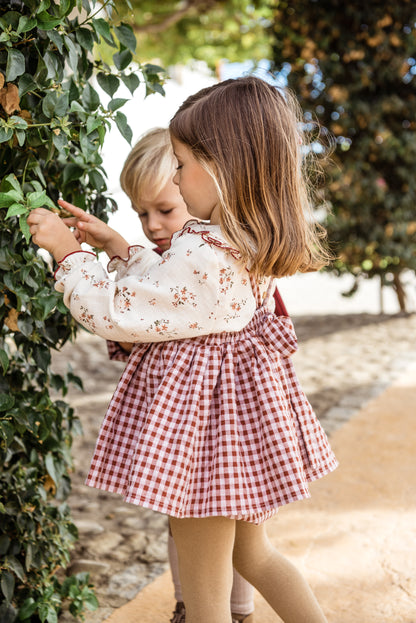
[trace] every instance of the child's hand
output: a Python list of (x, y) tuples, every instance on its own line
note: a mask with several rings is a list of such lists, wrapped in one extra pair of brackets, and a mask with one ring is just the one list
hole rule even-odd
[(93, 247), (103, 249), (111, 239), (115, 232), (106, 224), (98, 218), (71, 204), (63, 200), (58, 200), (58, 204), (67, 212), (73, 214), (73, 217), (63, 218), (63, 222), (69, 227), (75, 227), (74, 235), (79, 243), (86, 243)]
[(75, 228), (74, 236), (79, 243), (84, 242), (94, 247), (102, 249), (111, 257), (118, 254), (122, 257), (126, 257), (128, 253), (128, 245), (123, 237), (105, 223), (96, 217), (73, 205), (63, 200), (58, 200), (58, 204), (67, 212), (72, 213), (74, 217), (64, 218), (63, 221), (67, 226)]
[(27, 221), (32, 238), (34, 243), (50, 252), (58, 262), (67, 255), (75, 251), (81, 250), (81, 246), (72, 233), (61, 219), (58, 214), (44, 208), (36, 208), (30, 212)]

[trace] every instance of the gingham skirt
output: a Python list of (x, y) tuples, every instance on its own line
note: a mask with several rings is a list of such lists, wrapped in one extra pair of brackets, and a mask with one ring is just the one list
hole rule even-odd
[(290, 318), (273, 315), (260, 306), (248, 325), (241, 332), (214, 334), (199, 338), (139, 345), (135, 346), (110, 404), (100, 432), (87, 481), (87, 485), (121, 494), (126, 501), (176, 517), (222, 516), (260, 523), (275, 513), (280, 506), (309, 496), (308, 483), (335, 469), (337, 463), (326, 436), (299, 385), (290, 357), (298, 346)]

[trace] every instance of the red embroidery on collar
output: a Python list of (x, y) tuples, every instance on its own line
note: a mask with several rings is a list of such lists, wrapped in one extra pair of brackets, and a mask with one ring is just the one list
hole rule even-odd
[(192, 220), (187, 222), (181, 231), (177, 236), (178, 238), (186, 233), (196, 234), (201, 236), (204, 241), (212, 245), (222, 249), (230, 253), (235, 259), (240, 260), (241, 258), (241, 253), (236, 249), (227, 245), (224, 241), (222, 241), (217, 238), (208, 230), (201, 230), (199, 231), (192, 228), (192, 225), (197, 224), (202, 224), (195, 220)]

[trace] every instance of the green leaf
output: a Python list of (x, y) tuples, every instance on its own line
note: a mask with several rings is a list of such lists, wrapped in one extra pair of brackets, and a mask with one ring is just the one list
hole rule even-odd
[(92, 25), (96, 33), (106, 41), (110, 46), (115, 47), (115, 43), (111, 31), (110, 27), (107, 21), (102, 18), (98, 18), (96, 19), (92, 19)]
[(20, 184), (16, 176), (13, 173), (6, 176), (3, 181), (6, 182), (12, 186), (18, 193), (22, 198), (23, 200), (23, 195)]
[(140, 83), (140, 79), (139, 78), (136, 74), (132, 73), (131, 73), (127, 75), (121, 75), (121, 79), (126, 86), (129, 90), (132, 95), (134, 94), (135, 90), (139, 87)]
[(4, 534), (3, 534), (1, 535), (0, 536), (0, 555), (3, 556), (6, 554), (10, 544), (10, 539), (8, 535)]
[[(43, 309), (43, 315), (42, 319), (45, 320), (56, 306), (57, 302), (57, 298), (55, 294), (50, 294), (52, 295), (43, 296), (41, 301)], [(49, 351), (46, 351), (40, 358), (36, 360), (40, 368), (46, 372), (50, 361)]]
[(24, 621), (25, 620), (30, 619), (37, 609), (37, 604), (32, 597), (30, 597), (25, 600), (19, 610), (19, 619)]
[(87, 134), (89, 134), (95, 130), (102, 125), (102, 119), (98, 117), (90, 116), (89, 116), (87, 120), (86, 128), (87, 130)]
[(89, 51), (93, 51), (94, 41), (93, 36), (91, 30), (84, 28), (78, 28), (75, 32), (76, 38), (81, 47)]
[[(29, 242), (31, 236), (29, 228), (29, 226), (26, 220), (26, 216), (20, 216), (19, 221), (19, 223), (20, 229), (24, 236), (27, 243)], [(20, 328), (19, 322), (18, 320), (18, 325)]]
[(52, 454), (48, 453), (45, 458), (45, 466), (48, 473), (50, 477), (51, 477), (55, 484), (58, 484), (59, 480), (55, 467), (54, 459)]
[(162, 85), (156, 82), (146, 82), (146, 97), (150, 94), (156, 93), (160, 93), (161, 95), (165, 95), (165, 93), (164, 89)]
[(35, 91), (39, 88), (37, 84), (29, 73), (25, 73), (20, 77), (18, 86), (19, 90), (19, 95), (21, 99), (27, 92), (31, 91)]
[(43, 57), (44, 62), (47, 69), (47, 74), (46, 79), (54, 79), (60, 72), (62, 68), (58, 58), (52, 51), (48, 50)]
[(7, 354), (5, 350), (1, 349), (0, 350), (0, 363), (3, 369), (3, 370), (4, 375), (7, 371), (9, 366), (9, 359)]
[(27, 121), (20, 117), (16, 115), (12, 115), (11, 117), (10, 115), (8, 122), (10, 126), (16, 129), (26, 130), (28, 128), (28, 124)]
[(43, 623), (46, 621), (48, 614), (49, 607), (47, 603), (41, 603), (38, 605), (38, 609), (39, 617), (41, 621), (41, 623)]
[(28, 209), (26, 205), (24, 205), (17, 203), (13, 203), (9, 208), (6, 215), (6, 219), (7, 219), (13, 216), (19, 216), (24, 214), (28, 214)]
[(77, 46), (69, 36), (65, 34), (64, 39), (64, 44), (67, 49), (69, 54), (69, 58), (68, 60), (69, 64), (75, 75), (77, 75), (78, 71), (78, 61), (80, 57), (79, 51)]
[(70, 112), (79, 113), (85, 115), (86, 113), (86, 111), (81, 105), (78, 101), (74, 100), (71, 102), (70, 111)]
[(84, 89), (81, 97), (82, 103), (87, 109), (91, 111), (95, 111), (98, 107), (100, 103), (100, 98), (98, 94), (93, 87), (89, 84), (87, 84)]
[(69, 95), (67, 92), (60, 95), (57, 100), (54, 113), (56, 114), (54, 115), (58, 117), (62, 117), (68, 112), (69, 102)]
[(6, 192), (0, 192), (0, 208), (8, 207), (15, 203), (21, 203), (23, 200), (23, 196), (21, 192), (17, 190), (13, 189)]
[(48, 623), (58, 623), (58, 618), (57, 613), (55, 609), (52, 605), (48, 605), (47, 615), (46, 619)]
[[(17, 11), (11, 10), (3, 14), (0, 23), (1, 27), (2, 25), (6, 30), (9, 26), (14, 31), (17, 29), (20, 17), (20, 13)], [(7, 4), (2, 3), (7, 9)]]
[(62, 18), (68, 14), (72, 11), (73, 7), (73, 1), (71, 0), (60, 0), (59, 5), (59, 14)]
[(52, 208), (56, 207), (54, 203), (47, 195), (45, 190), (37, 191), (28, 193), (26, 197), (28, 208), (32, 209), (47, 206)]
[(52, 17), (47, 11), (43, 11), (38, 14), (37, 23), (37, 27), (41, 30), (51, 30), (55, 28), (62, 23), (62, 17)]
[(28, 571), (31, 569), (33, 562), (33, 548), (32, 543), (29, 542), (26, 547), (25, 566), (26, 571)]
[(52, 138), (53, 143), (55, 147), (59, 152), (63, 152), (63, 151), (68, 144), (68, 139), (67, 135), (63, 132), (61, 130), (61, 132), (57, 134), (54, 131)]
[(7, 560), (7, 562), (8, 568), (12, 570), (21, 581), (24, 581), (25, 577), (24, 569), (18, 559), (14, 556), (8, 556), (6, 560)]
[(128, 99), (120, 98), (116, 98), (112, 100), (111, 100), (108, 105), (108, 109), (113, 112), (114, 112), (120, 108), (125, 105), (125, 103), (129, 101)]
[(97, 74), (97, 81), (100, 86), (106, 93), (112, 97), (119, 87), (120, 83), (119, 79), (116, 75), (108, 74), (101, 72)]
[[(12, 443), (15, 433), (15, 426), (10, 423), (11, 422), (5, 421), (1, 421), (0, 424), (0, 435), (4, 441), (7, 447), (8, 446)], [(1, 622), (1, 617), (0, 620)]]
[(95, 169), (92, 169), (88, 171), (88, 175), (90, 182), (95, 189), (99, 192), (105, 190), (106, 186), (105, 180), (99, 171)]
[(126, 140), (130, 145), (132, 140), (132, 131), (127, 121), (125, 114), (118, 111), (115, 116), (115, 121), (118, 128), (121, 134)]
[(3, 122), (0, 126), (0, 143), (6, 142), (6, 141), (10, 140), (13, 136), (13, 129), (8, 127), (3, 123), (5, 122), (1, 119), (0, 118), (0, 123)]
[(20, 130), (16, 130), (15, 133), (19, 146), (21, 147), (24, 145), (26, 138), (26, 134), (24, 131)]
[(45, 96), (42, 101), (42, 111), (44, 115), (50, 119), (54, 116), (57, 99), (57, 95), (56, 91), (50, 91)]
[(6, 570), (2, 572), (0, 586), (7, 603), (10, 603), (14, 595), (15, 581), (14, 575), (10, 571)]
[(53, 43), (62, 55), (64, 43), (62, 36), (60, 34), (60, 33), (55, 30), (52, 30), (47, 32), (47, 36)]
[(18, 76), (22, 75), (25, 71), (25, 58), (23, 54), (18, 50), (12, 48), (8, 50), (8, 53), (6, 71), (6, 82), (13, 82)]
[(6, 411), (12, 408), (14, 404), (14, 398), (11, 394), (0, 393), (0, 411)]
[(153, 64), (149, 63), (146, 63), (143, 68), (144, 69), (146, 73), (153, 74), (165, 73), (166, 71), (164, 68), (158, 65)]
[(18, 26), (16, 32), (19, 34), (23, 32), (27, 32), (31, 30), (36, 27), (37, 23), (36, 19), (33, 18), (29, 16), (24, 15), (20, 17)]
[(122, 23), (118, 26), (114, 27), (114, 31), (120, 43), (130, 50), (134, 54), (136, 50), (137, 43), (136, 38), (132, 29), (130, 25)]
[(1, 623), (15, 623), (17, 615), (17, 611), (13, 605), (6, 603), (8, 602), (3, 602), (0, 606), (0, 617)]
[(84, 602), (87, 608), (92, 611), (96, 610), (99, 606), (99, 603), (97, 597), (91, 592), (85, 597)]
[(132, 61), (133, 59), (132, 53), (127, 49), (126, 49), (122, 51), (113, 55), (113, 59), (114, 63), (118, 70), (122, 71), (126, 69)]
[(63, 171), (63, 183), (66, 184), (71, 181), (79, 179), (84, 173), (83, 168), (78, 165), (74, 163), (70, 163), (66, 165)]
[(47, 10), (50, 6), (51, 2), (51, 0), (41, 0), (41, 1), (36, 9), (35, 13), (42, 13)]

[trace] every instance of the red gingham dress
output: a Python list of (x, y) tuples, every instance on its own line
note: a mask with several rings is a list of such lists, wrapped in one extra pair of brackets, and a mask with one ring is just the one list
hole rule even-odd
[(86, 485), (122, 494), (126, 501), (178, 518), (220, 516), (261, 523), (277, 512), (279, 506), (310, 496), (307, 483), (336, 469), (337, 463), (326, 436), (298, 382), (290, 357), (298, 347), (291, 319), (268, 312), (266, 302), (272, 291), (271, 286), (262, 304), (258, 288), (252, 283), (258, 306), (252, 319), (242, 331), (230, 333), (224, 332), (195, 338), (135, 345), (109, 407), (100, 432)]

